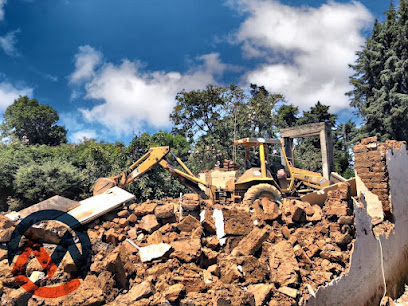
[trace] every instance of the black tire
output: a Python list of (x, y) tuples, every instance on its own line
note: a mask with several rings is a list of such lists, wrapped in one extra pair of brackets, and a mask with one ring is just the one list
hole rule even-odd
[(255, 200), (264, 197), (268, 198), (274, 201), (279, 205), (280, 205), (282, 200), (282, 196), (279, 190), (275, 187), (269, 184), (263, 183), (265, 184), (261, 184), (255, 185), (253, 186), (248, 189), (244, 196), (243, 203), (248, 205), (252, 204)]

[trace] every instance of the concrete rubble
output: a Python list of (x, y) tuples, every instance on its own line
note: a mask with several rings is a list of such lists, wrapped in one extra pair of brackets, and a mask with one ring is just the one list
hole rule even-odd
[[(47, 305), (72, 305), (82, 299), (80, 305), (150, 305), (164, 303), (187, 305), (203, 305), (209, 303), (239, 305), (263, 305), (266, 301), (270, 305), (286, 305), (303, 304), (310, 294), (309, 286), (315, 290), (320, 286), (326, 284), (347, 270), (354, 237), (353, 214), (348, 183), (343, 183), (327, 198), (327, 204), (335, 205), (336, 209), (314, 205), (294, 199), (285, 199), (281, 208), (267, 199), (257, 200), (250, 207), (239, 204), (228, 206), (217, 205), (210, 206), (195, 195), (184, 195), (182, 220), (178, 220), (180, 204), (179, 199), (165, 199), (127, 205), (121, 209), (107, 214), (87, 225), (87, 231), (93, 247), (93, 257), (91, 269), (80, 287), (68, 296), (47, 301)], [(1, 262), (3, 274), (8, 271), (8, 275), (2, 275), (1, 305), (12, 305), (15, 299), (27, 299), (26, 293), (15, 298), (16, 283), (11, 276), (5, 253)], [(51, 222), (45, 222), (38, 233), (47, 247), (52, 249), (67, 229)], [(70, 259), (62, 262), (59, 268), (59, 279), (68, 279), (78, 272)], [(40, 266), (35, 267), (36, 259), (29, 261), (30, 275), (43, 285), (53, 282), (37, 272), (43, 272)], [(0, 217), (3, 241), (6, 242), (15, 225), (5, 217)], [(41, 305), (42, 299), (38, 297), (30, 297), (28, 305)], [(196, 212), (204, 211), (202, 221)], [(220, 238), (226, 243), (221, 246)], [(346, 217), (347, 222), (339, 222)]]
[[(193, 194), (184, 195), (183, 200), (168, 198), (124, 205), (118, 210), (112, 211), (87, 224), (86, 229), (91, 241), (93, 254), (90, 271), (78, 289), (66, 296), (50, 300), (31, 295), (20, 288), (14, 279), (7, 261), (7, 243), (16, 224), (0, 214), (0, 305), (11, 305), (156, 305), (305, 305), (315, 298), (318, 305), (329, 305), (326, 299), (317, 300), (338, 281), (349, 274), (356, 242), (359, 238), (357, 209), (361, 211), (360, 198), (352, 198), (349, 183), (342, 182), (328, 192), (324, 203), (320, 205), (302, 201), (296, 198), (285, 198), (281, 206), (266, 198), (254, 201), (251, 205), (238, 204), (230, 205), (212, 205)], [(389, 196), (391, 191), (383, 155), (375, 150), (366, 161), (360, 153), (373, 152), (375, 140), (370, 139), (355, 147), (356, 157), (357, 183), (366, 186), (366, 197), (370, 191), (378, 197), (379, 205), (372, 210), (366, 205), (364, 214), (373, 214), (370, 219), (373, 232), (379, 235), (392, 231), (392, 214), (396, 212)], [(67, 229), (51, 223), (40, 226), (43, 231), (37, 230), (46, 250), (52, 251)], [(56, 274), (59, 280), (66, 280), (81, 274), (68, 256), (60, 264)], [(26, 269), (37, 283), (44, 286), (52, 284), (52, 280), (40, 273), (43, 269), (31, 258)], [(373, 164), (378, 161), (382, 165)], [(383, 171), (381, 175), (375, 172)]]

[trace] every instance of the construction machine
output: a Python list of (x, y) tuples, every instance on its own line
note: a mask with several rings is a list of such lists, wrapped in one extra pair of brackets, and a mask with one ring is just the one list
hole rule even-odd
[[(240, 201), (251, 203), (258, 198), (267, 197), (280, 204), (282, 196), (295, 195), (317, 189), (322, 189), (330, 184), (328, 180), (318, 173), (301, 169), (295, 168), (286, 156), (282, 140), (276, 139), (252, 138), (244, 138), (234, 142), (234, 145), (245, 148), (245, 170), (221, 171), (221, 169), (204, 172), (198, 176), (194, 175), (182, 161), (171, 150), (169, 146), (150, 148), (147, 153), (128, 168), (117, 176), (105, 178), (99, 178), (94, 185), (94, 195), (100, 194), (115, 186), (123, 188), (148, 171), (157, 164), (167, 170), (189, 189), (198, 194), (204, 199), (208, 199), (215, 203), (228, 203)], [(170, 154), (182, 169), (176, 169), (166, 158)]]

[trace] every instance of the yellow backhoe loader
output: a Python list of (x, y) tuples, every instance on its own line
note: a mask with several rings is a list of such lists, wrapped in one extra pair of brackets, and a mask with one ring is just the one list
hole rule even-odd
[[(94, 195), (102, 193), (115, 186), (122, 188), (126, 186), (158, 164), (167, 170), (191, 190), (197, 193), (204, 199), (209, 199), (214, 203), (227, 203), (239, 201), (250, 203), (259, 198), (264, 197), (270, 198), (277, 202), (281, 202), (282, 196), (295, 195), (315, 189), (321, 189), (331, 184), (321, 174), (296, 168), (288, 160), (283, 147), (283, 141), (278, 139), (244, 138), (234, 142), (234, 146), (243, 146), (245, 150), (245, 171), (212, 171), (200, 173), (199, 177), (195, 176), (179, 158), (175, 156), (169, 147), (160, 147), (150, 148), (149, 151), (127, 169), (115, 177), (99, 178), (94, 185)], [(182, 170), (176, 168), (165, 159), (168, 154), (172, 155)]]

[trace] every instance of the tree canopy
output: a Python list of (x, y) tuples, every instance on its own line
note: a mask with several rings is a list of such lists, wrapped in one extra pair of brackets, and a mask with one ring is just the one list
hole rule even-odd
[(3, 122), (0, 127), (2, 132), (2, 137), (8, 137), (33, 144), (42, 144), (54, 146), (67, 142), (66, 133), (67, 135), (67, 130), (62, 126), (57, 125), (59, 118), (57, 111), (48, 105), (40, 105), (37, 100), (28, 98), (26, 95), (15, 100), (14, 103), (7, 108), (3, 116)]
[(357, 53), (358, 58), (355, 64), (351, 65), (355, 72), (350, 78), (350, 84), (354, 87), (348, 94), (351, 99), (351, 106), (356, 107), (358, 113), (364, 121), (360, 133), (360, 137), (372, 136), (376, 135), (382, 140), (389, 138), (400, 140), (408, 140), (408, 6), (406, 0), (400, 0), (399, 9), (395, 8), (392, 2), (389, 9), (386, 13), (386, 19), (382, 22), (376, 20), (371, 34), (362, 50)]

